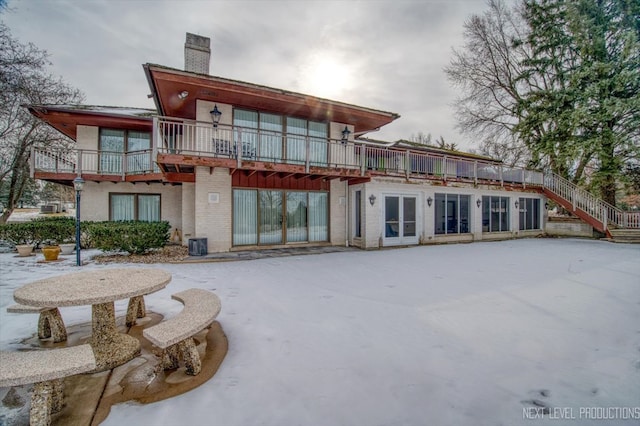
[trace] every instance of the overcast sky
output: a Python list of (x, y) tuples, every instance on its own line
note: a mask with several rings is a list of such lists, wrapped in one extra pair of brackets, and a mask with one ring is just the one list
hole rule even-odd
[(86, 104), (146, 107), (153, 108), (153, 103), (147, 97), (149, 90), (141, 65), (148, 62), (182, 69), (186, 31), (211, 37), (212, 58), (210, 74), (318, 96), (400, 114), (401, 118), (368, 137), (391, 141), (412, 136), (421, 132), (444, 137), (447, 142), (455, 142), (465, 150), (474, 147), (473, 142), (456, 131), (452, 106), (457, 95), (442, 71), (451, 59), (451, 49), (462, 44), (463, 25), (470, 15), (486, 10), (486, 0), (422, 0), (262, 1), (48, 0), (8, 0), (9, 11), (1, 12), (0, 17), (21, 42), (31, 42), (50, 53), (54, 72), (86, 94)]

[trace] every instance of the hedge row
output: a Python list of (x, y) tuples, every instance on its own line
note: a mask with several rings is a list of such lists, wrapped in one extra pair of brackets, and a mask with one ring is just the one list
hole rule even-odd
[[(151, 249), (163, 247), (169, 240), (170, 223), (166, 222), (149, 222), (127, 221), (125, 222), (81, 222), (81, 245), (85, 248), (96, 248), (106, 251), (124, 251), (137, 254), (144, 253)], [(31, 244), (37, 247), (44, 244), (57, 244), (75, 242), (75, 219), (63, 217), (35, 219), (29, 222), (4, 224), (0, 225), (0, 240), (6, 240), (15, 245), (24, 244)]]

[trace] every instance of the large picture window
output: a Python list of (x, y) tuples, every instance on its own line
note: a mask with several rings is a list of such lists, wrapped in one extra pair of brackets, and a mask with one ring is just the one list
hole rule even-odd
[(114, 221), (124, 221), (135, 220), (151, 222), (160, 221), (160, 194), (136, 194), (110, 193), (110, 201), (109, 220)]
[(441, 194), (435, 193), (435, 234), (452, 234), (469, 233), (469, 218), (470, 208), (469, 210), (470, 199), (470, 195), (446, 194)]
[(328, 192), (322, 192), (245, 189), (233, 189), (233, 245), (269, 245), (296, 242), (328, 241), (329, 235), (329, 217)]
[(483, 232), (496, 232), (509, 231), (509, 197), (486, 196), (482, 196), (482, 220)]
[(519, 214), (519, 230), (536, 230), (541, 228), (540, 220), (540, 199), (534, 198), (519, 198), (518, 202)]

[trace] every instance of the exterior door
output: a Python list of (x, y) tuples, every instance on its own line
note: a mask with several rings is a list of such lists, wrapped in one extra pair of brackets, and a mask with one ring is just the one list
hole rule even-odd
[(418, 244), (417, 219), (417, 196), (387, 195), (384, 198), (384, 212), (383, 245), (387, 246), (394, 245)]

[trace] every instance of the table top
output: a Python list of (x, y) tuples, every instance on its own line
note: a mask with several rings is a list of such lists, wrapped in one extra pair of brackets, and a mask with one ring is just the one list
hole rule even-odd
[(39, 280), (26, 285), (14, 291), (14, 298), (16, 302), (27, 305), (46, 307), (55, 307), (74, 306), (99, 304), (151, 293), (163, 289), (171, 280), (171, 273), (160, 269), (144, 268), (120, 268), (118, 269), (103, 269), (78, 272)]

